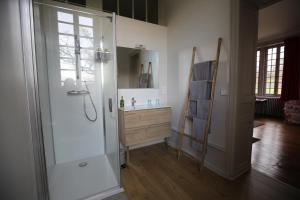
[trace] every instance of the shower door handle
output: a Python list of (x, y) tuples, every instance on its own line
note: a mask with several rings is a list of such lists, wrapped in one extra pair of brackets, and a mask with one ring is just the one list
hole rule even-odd
[(109, 112), (112, 112), (112, 98), (109, 98), (108, 100), (109, 108)]

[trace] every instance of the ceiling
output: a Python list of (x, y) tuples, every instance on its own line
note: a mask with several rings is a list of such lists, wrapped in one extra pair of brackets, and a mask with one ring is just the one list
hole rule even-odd
[(256, 4), (259, 9), (260, 7), (260, 9), (271, 5), (280, 1), (282, 0), (248, 0), (251, 1)]

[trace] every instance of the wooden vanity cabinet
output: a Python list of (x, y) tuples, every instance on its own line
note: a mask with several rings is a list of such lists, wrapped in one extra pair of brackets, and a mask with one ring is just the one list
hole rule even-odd
[(129, 161), (129, 147), (133, 145), (138, 145), (157, 140), (161, 139), (165, 139), (170, 136), (171, 132), (170, 121), (171, 123), (171, 107), (162, 107), (160, 108), (155, 108), (135, 110), (129, 110), (119, 109), (119, 123), (120, 139), (126, 150), (126, 163), (130, 162)]

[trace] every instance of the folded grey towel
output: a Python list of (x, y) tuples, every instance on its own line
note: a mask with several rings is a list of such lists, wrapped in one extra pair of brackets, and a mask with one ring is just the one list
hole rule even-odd
[(210, 99), (211, 87), (212, 86), (211, 82), (206, 81), (202, 80), (204, 81), (191, 81), (190, 87), (191, 99), (197, 99), (206, 100)]
[(206, 120), (208, 119), (209, 105), (210, 107), (211, 100), (202, 100), (198, 99), (197, 102), (197, 118), (203, 119)]
[(195, 100), (190, 100), (189, 109), (190, 107), (190, 116), (192, 117), (196, 117), (205, 120), (207, 120), (208, 116), (209, 106), (211, 101), (209, 100), (204, 100), (199, 99)]
[(193, 81), (208, 80), (212, 80), (213, 74), (214, 65), (214, 61), (208, 61), (201, 63), (197, 63), (193, 65), (192, 69), (193, 79), (192, 79)]
[(192, 117), (197, 117), (197, 100), (190, 100), (189, 105), (189, 115)]
[(203, 120), (195, 117), (193, 119), (193, 136), (198, 140), (203, 140), (204, 138), (205, 133), (205, 129), (207, 125), (207, 120)]

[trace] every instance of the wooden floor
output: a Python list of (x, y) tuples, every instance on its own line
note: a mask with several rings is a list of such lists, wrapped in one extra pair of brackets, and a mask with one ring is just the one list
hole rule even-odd
[(276, 179), (278, 179), (286, 183), (294, 186), (300, 189), (300, 126), (293, 125), (289, 125), (280, 120), (276, 119), (268, 118), (259, 118), (255, 119), (265, 124), (254, 129), (254, 137), (261, 139), (261, 140), (253, 144), (252, 153), (252, 167)]
[(122, 170), (122, 182), (129, 200), (218, 200), (287, 200), (300, 199), (300, 191), (297, 190), (270, 178), (267, 176), (255, 170), (253, 170), (234, 181), (228, 181), (206, 169), (200, 173), (197, 168), (196, 162), (192, 159), (186, 156), (182, 156), (179, 162), (176, 158), (176, 152), (170, 148), (167, 149), (163, 144), (159, 144), (131, 151), (131, 165)]

